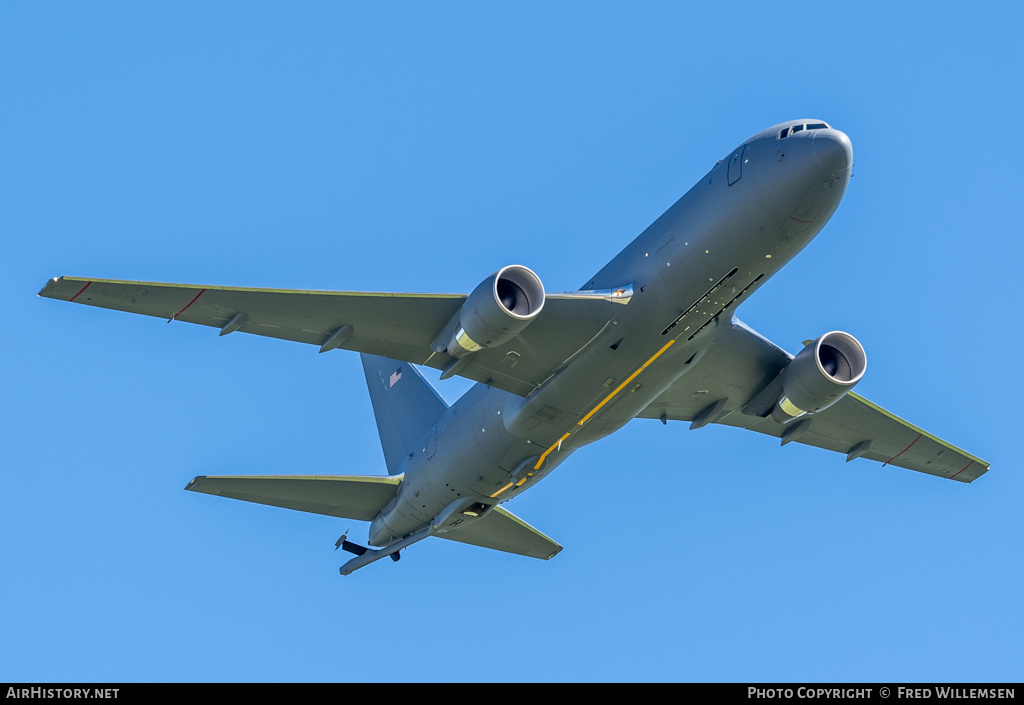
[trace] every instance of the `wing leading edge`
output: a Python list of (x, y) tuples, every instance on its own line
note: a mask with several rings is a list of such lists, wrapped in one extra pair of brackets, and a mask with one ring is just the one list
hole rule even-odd
[(851, 392), (827, 409), (783, 425), (768, 417), (744, 414), (741, 408), (774, 379), (792, 357), (783, 350), (735, 319), (731, 326), (723, 326), (712, 349), (702, 360), (639, 414), (644, 418), (663, 418), (690, 422), (693, 429), (710, 422), (742, 428), (781, 438), (783, 445), (793, 441), (845, 454), (848, 461), (861, 457), (949, 479), (969, 483), (989, 470), (989, 463), (923, 430), (864, 398)]

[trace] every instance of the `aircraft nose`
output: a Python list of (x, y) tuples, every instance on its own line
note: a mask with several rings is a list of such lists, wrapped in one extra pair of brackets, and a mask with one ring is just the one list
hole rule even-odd
[(813, 137), (813, 149), (816, 159), (821, 166), (831, 173), (848, 170), (852, 164), (852, 143), (845, 133), (832, 129), (818, 131)]

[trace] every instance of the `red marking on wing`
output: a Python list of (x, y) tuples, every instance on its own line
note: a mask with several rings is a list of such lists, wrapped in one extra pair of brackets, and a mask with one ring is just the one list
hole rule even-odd
[(974, 461), (972, 459), (963, 469), (950, 477), (950, 479), (952, 479), (956, 477), (956, 476), (960, 474), (972, 465)]
[(901, 452), (891, 458), (883, 464), (883, 468), (886, 464), (887, 465), (900, 456), (912, 447), (924, 434), (919, 434), (917, 438)]
[(79, 296), (90, 286), (92, 282), (90, 281), (77, 293), (72, 297), (69, 300), (69, 302), (72, 302)]
[(205, 292), (205, 287), (182, 309), (172, 316), (172, 320), (177, 318), (186, 310)]

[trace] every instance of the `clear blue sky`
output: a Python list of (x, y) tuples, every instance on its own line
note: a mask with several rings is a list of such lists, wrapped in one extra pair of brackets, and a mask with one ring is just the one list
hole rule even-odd
[[(2, 315), (0, 437), (0, 681), (388, 680), (1017, 681), (1024, 679), (1021, 432), (1020, 224), (1021, 10), (1008, 3), (853, 4), (495, 3), (3, 3), (0, 7), (0, 199)], [(195, 474), (384, 473), (384, 465), (357, 356), (188, 326), (39, 299), (34, 295), (50, 276), (65, 275), (264, 287), (466, 292), (502, 264), (527, 264), (555, 291), (578, 287), (734, 147), (765, 127), (796, 117), (822, 118), (851, 135), (855, 175), (837, 214), (816, 241), (737, 312), (741, 319), (793, 353), (804, 339), (838, 328), (856, 334), (869, 353), (862, 395), (992, 463), (990, 474), (968, 486), (726, 428), (638, 421), (576, 455), (536, 488), (507, 506), (566, 547), (554, 561), (543, 562), (437, 540), (342, 579), (333, 542), (347, 527), (364, 536), (366, 525), (186, 493)], [(451, 401), (468, 387), (451, 380), (438, 388)]]

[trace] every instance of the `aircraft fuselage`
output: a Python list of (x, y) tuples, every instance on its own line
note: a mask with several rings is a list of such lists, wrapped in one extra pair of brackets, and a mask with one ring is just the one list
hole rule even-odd
[(680, 199), (585, 284), (583, 290), (633, 286), (630, 304), (621, 306), (601, 331), (535, 392), (525, 398), (480, 383), (462, 396), (430, 430), (403, 465), (404, 479), (397, 496), (371, 523), (370, 544), (381, 547), (430, 527), (455, 503), (472, 504), (484, 511), (519, 494), (555, 468), (576, 449), (618, 430), (713, 350), (719, 322), (731, 320), (733, 310), (810, 242), (834, 213), (849, 183), (853, 153), (848, 136), (817, 121), (805, 120), (775, 125), (745, 142), (718, 163)]

